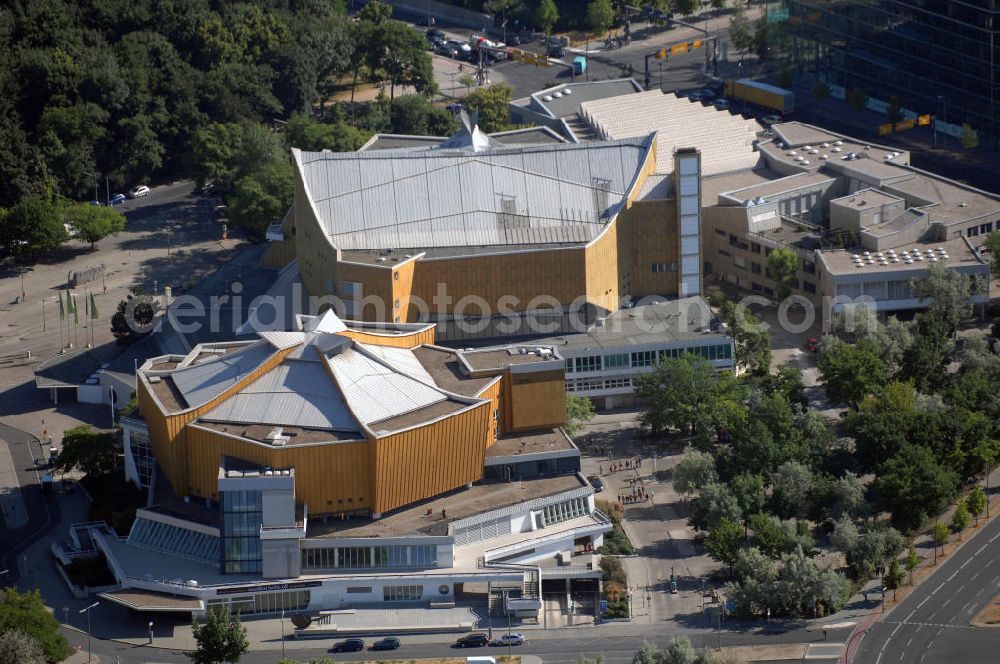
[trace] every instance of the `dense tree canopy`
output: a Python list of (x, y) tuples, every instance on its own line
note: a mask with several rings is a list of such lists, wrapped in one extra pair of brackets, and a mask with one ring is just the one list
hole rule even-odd
[[(71, 653), (66, 639), (59, 631), (59, 623), (45, 606), (38, 589), (21, 595), (16, 589), (8, 587), (0, 590), (0, 633), (17, 632), (31, 637), (41, 649), (47, 664), (54, 664), (63, 660)], [(31, 647), (15, 643), (5, 637), (3, 648), (18, 646), (22, 652)]]

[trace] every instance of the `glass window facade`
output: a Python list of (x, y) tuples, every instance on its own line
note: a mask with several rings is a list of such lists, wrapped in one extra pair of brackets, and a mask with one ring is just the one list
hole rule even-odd
[(301, 551), (303, 570), (314, 570), (340, 568), (431, 568), (437, 565), (437, 547), (433, 545), (383, 545), (383, 546), (306, 548)]
[(655, 364), (657, 359), (657, 353), (654, 349), (649, 351), (639, 351), (631, 353), (632, 363), (633, 367), (640, 367), (651, 366)]
[(423, 587), (419, 585), (400, 585), (396, 586), (385, 586), (383, 589), (383, 597), (384, 601), (416, 601), (421, 599), (422, 595)]
[(625, 352), (620, 354), (608, 355), (604, 356), (604, 365), (606, 369), (623, 368), (627, 368), (630, 366), (629, 359), (629, 355)]
[(996, 136), (997, 107), (1000, 102), (1000, 81), (995, 72), (1000, 63), (1000, 24), (997, 20), (998, 4), (993, 0), (966, 0), (962, 2), (948, 2), (941, 0), (898, 0), (829, 2), (825, 0), (789, 0), (786, 4), (789, 14), (788, 27), (794, 36), (806, 42), (796, 50), (797, 68), (824, 77), (827, 82), (847, 89), (860, 88), (886, 103), (895, 95), (903, 107), (920, 114), (933, 114), (953, 126), (967, 122), (980, 131)]
[(223, 518), (222, 537), (222, 572), (227, 573), (258, 573), (262, 571), (260, 532), (262, 521), (262, 492), (259, 490), (237, 491), (220, 491), (220, 506)]
[(221, 608), (227, 605), (234, 614), (255, 614), (279, 613), (283, 611), (296, 611), (308, 608), (311, 598), (311, 593), (307, 590), (290, 591), (269, 593), (259, 593), (251, 595), (208, 599), (206, 609), (211, 610)]
[(220, 555), (219, 538), (211, 535), (140, 517), (135, 522), (128, 538), (129, 543), (197, 561), (212, 564), (218, 564)]
[(538, 527), (542, 528), (587, 515), (589, 512), (588, 500), (584, 497), (579, 497), (544, 507), (539, 511), (535, 521)]
[(150, 449), (149, 438), (148, 433), (143, 431), (129, 430), (129, 439), (130, 451), (137, 470), (139, 487), (145, 489), (149, 488), (154, 468), (154, 459)]

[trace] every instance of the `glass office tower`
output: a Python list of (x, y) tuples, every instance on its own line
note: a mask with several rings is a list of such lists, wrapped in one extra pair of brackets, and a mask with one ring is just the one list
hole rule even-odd
[(843, 0), (787, 0), (790, 31), (811, 43), (816, 67), (829, 83), (847, 88), (860, 87), (873, 97), (887, 101), (893, 96), (898, 97), (902, 106), (921, 114), (934, 114), (951, 125), (967, 122), (982, 134), (998, 137), (997, 114), (1000, 103), (997, 68), (1000, 63), (1000, 0)]

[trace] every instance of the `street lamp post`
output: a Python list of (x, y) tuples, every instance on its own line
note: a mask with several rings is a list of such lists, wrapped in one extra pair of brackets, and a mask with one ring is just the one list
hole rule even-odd
[(98, 606), (100, 602), (94, 602), (94, 603), (78, 611), (82, 614), (85, 613), (87, 618), (87, 633), (88, 655), (88, 662), (92, 662), (91, 633), (91, 610)]
[(281, 630), (281, 638), (282, 660), (286, 659), (285, 658), (285, 646), (284, 623), (285, 612), (283, 609), (280, 616)]
[(154, 624), (153, 620), (148, 622), (149, 641), (149, 645), (153, 645), (154, 629)]

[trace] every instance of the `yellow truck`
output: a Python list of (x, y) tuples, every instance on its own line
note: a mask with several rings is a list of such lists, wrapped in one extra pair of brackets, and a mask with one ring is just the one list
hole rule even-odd
[(727, 80), (725, 84), (726, 96), (730, 99), (742, 100), (747, 103), (761, 107), (776, 110), (784, 116), (794, 112), (795, 101), (793, 92), (776, 86), (749, 79), (739, 79), (737, 80)]

